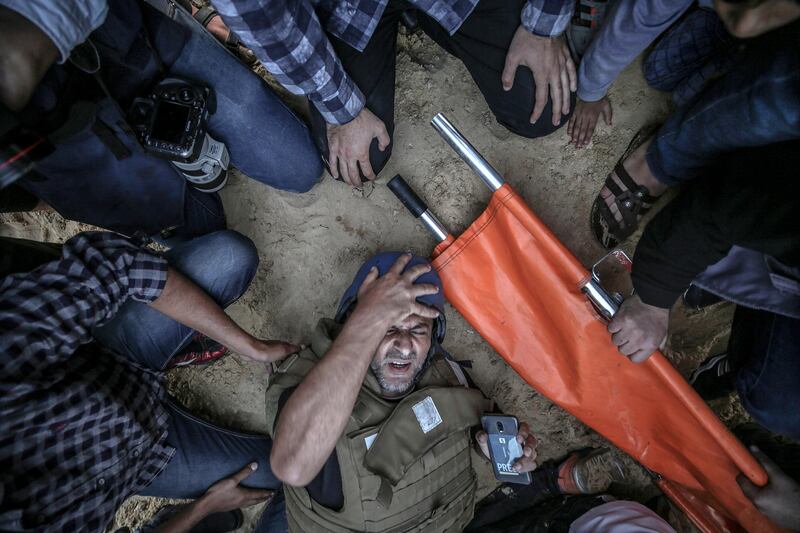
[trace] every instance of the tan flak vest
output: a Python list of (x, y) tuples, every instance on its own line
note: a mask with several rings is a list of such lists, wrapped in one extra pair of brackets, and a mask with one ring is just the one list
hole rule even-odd
[[(424, 373), (413, 391), (400, 400), (388, 401), (379, 396), (380, 387), (372, 372), (368, 372), (345, 430), (335, 448), (341, 473), (344, 502), (342, 509), (335, 511), (320, 505), (311, 499), (306, 489), (284, 485), (289, 532), (295, 533), (368, 531), (373, 532), (453, 532), (463, 530), (473, 515), (476, 479), (471, 463), (471, 427), (479, 425), (481, 413), (491, 407), (479, 391), (460, 385), (455, 373), (443, 358), (437, 357)], [(279, 399), (284, 391), (297, 386), (311, 369), (328, 350), (340, 326), (329, 320), (321, 320), (315, 331), (310, 348), (285, 360), (272, 377), (266, 394), (268, 428), (274, 429)]]

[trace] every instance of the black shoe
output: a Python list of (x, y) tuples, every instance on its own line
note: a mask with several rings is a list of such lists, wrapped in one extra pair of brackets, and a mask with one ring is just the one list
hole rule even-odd
[(692, 373), (689, 379), (689, 382), (702, 398), (707, 401), (721, 398), (727, 396), (733, 392), (735, 388), (733, 379), (735, 375), (734, 369), (731, 366), (727, 352), (709, 357), (700, 364)]
[(698, 310), (723, 301), (723, 299), (718, 296), (692, 284), (688, 288), (683, 295), (684, 304), (691, 309)]

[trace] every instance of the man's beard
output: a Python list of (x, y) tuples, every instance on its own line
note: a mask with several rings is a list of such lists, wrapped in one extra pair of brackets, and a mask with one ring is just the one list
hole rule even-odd
[[(418, 362), (416, 353), (405, 355), (394, 352), (390, 353), (380, 362), (372, 361), (370, 368), (377, 379), (383, 392), (389, 393), (393, 395), (399, 395), (404, 394), (411, 390), (415, 385), (420, 374), (422, 363)], [(404, 383), (400, 383), (396, 381), (387, 379), (384, 372), (389, 360), (402, 361), (408, 361), (411, 365), (410, 379)]]

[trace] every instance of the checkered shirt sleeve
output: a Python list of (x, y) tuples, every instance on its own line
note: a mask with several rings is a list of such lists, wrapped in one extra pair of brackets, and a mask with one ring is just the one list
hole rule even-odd
[(344, 124), (354, 119), (365, 106), (365, 97), (345, 71), (325, 33), (311, 2), (307, 0), (213, 0), (214, 7), (218, 10), (226, 23), (252, 50), (278, 82), (293, 94), (306, 95), (329, 124)]
[(573, 15), (575, 4), (575, 0), (528, 0), (521, 14), (521, 21), (523, 26), (529, 31), (537, 35), (545, 37), (557, 37), (564, 33), (568, 26)]
[(90, 340), (92, 328), (109, 320), (128, 298), (147, 303), (159, 297), (166, 282), (167, 266), (165, 260), (142, 250), (123, 238), (103, 231), (78, 235), (63, 245), (62, 257), (27, 273), (10, 275), (0, 281), (0, 439), (0, 524), (11, 524), (13, 528), (42, 531), (103, 531), (124, 498), (143, 489), (166, 465), (174, 451), (165, 443), (168, 416), (161, 404), (164, 395), (160, 375), (133, 365), (121, 356), (104, 351)]

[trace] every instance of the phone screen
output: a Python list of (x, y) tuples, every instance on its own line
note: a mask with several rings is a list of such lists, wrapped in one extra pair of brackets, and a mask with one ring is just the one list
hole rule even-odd
[(152, 131), (152, 135), (155, 139), (171, 143), (177, 143), (181, 141), (184, 133), (189, 116), (190, 108), (184, 105), (166, 101), (160, 101), (158, 107)]

